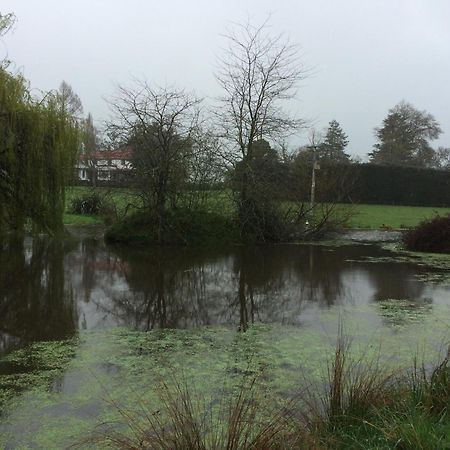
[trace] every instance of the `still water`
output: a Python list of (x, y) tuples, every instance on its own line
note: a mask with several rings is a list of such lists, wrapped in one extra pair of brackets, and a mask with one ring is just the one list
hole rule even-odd
[(320, 245), (272, 245), (218, 249), (173, 247), (138, 249), (105, 246), (101, 239), (86, 237), (60, 241), (43, 238), (3, 241), (0, 254), (0, 392), (6, 392), (1, 413), (0, 448), (58, 448), (89, 428), (108, 409), (102, 405), (102, 389), (107, 386), (108, 395), (123, 397), (123, 384), (140, 390), (142, 379), (151, 380), (150, 371), (168, 362), (212, 380), (217, 369), (239, 359), (247, 350), (279, 371), (276, 383), (288, 392), (288, 386), (282, 383), (300, 368), (311, 370), (324, 356), (324, 335), (332, 341), (339, 320), (344, 320), (353, 334), (366, 343), (372, 342), (375, 336), (385, 336), (395, 350), (408, 354), (405, 343), (432, 334), (438, 340), (443, 338), (450, 316), (450, 288), (449, 284), (424, 282), (422, 277), (431, 270), (412, 261), (397, 261), (394, 253), (374, 244)]
[[(427, 270), (413, 263), (384, 262), (376, 264), (373, 259), (391, 257), (392, 253), (378, 246), (358, 244), (332, 247), (313, 245), (278, 245), (254, 247), (236, 247), (223, 250), (182, 248), (129, 249), (105, 246), (101, 241), (92, 239), (62, 242), (43, 239), (4, 242), (0, 256), (0, 355), (34, 341), (57, 340), (72, 336), (80, 330), (92, 330), (121, 326), (146, 331), (158, 328), (188, 328), (216, 325), (228, 325), (237, 329), (246, 329), (249, 324), (257, 322), (299, 326), (306, 321), (314, 320), (318, 312), (342, 306), (375, 305), (389, 299), (408, 300), (411, 308), (448, 303), (449, 287), (423, 283), (418, 276)], [(373, 314), (373, 322), (384, 322), (383, 315)]]

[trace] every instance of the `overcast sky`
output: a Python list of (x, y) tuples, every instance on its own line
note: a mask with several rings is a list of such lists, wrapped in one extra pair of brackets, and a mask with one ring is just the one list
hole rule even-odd
[[(91, 112), (98, 123), (109, 116), (104, 98), (113, 95), (115, 83), (127, 84), (132, 77), (144, 78), (159, 85), (174, 84), (209, 98), (216, 97), (220, 92), (214, 77), (214, 68), (224, 40), (221, 34), (235, 22), (262, 23), (271, 14), (270, 23), (274, 34), (281, 32), (300, 45), (304, 65), (312, 68), (310, 76), (301, 83), (295, 110), (320, 130), (332, 119), (338, 120), (350, 139), (349, 152), (364, 158), (374, 143), (373, 127), (380, 125), (388, 110), (401, 100), (406, 100), (419, 109), (432, 113), (440, 123), (444, 132), (437, 144), (450, 146), (450, 0), (132, 0), (1, 0), (0, 13), (14, 12), (18, 19), (14, 30), (5, 36), (0, 44), (1, 57), (7, 55), (31, 82), (33, 88), (45, 90), (56, 88), (65, 79), (80, 96), (86, 113)], [(298, 146), (306, 141), (305, 132), (292, 143)]]

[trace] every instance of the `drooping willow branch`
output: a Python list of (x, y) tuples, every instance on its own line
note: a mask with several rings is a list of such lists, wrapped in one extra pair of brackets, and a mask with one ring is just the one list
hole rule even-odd
[(73, 165), (79, 145), (80, 134), (77, 122), (67, 115), (61, 112), (52, 96), (47, 96), (44, 101), (39, 102), (31, 97), (26, 80), (20, 75), (14, 75), (0, 68), (0, 230), (4, 229), (22, 230), (25, 223), (30, 222), (35, 230), (57, 233), (63, 229), (62, 219), (64, 210), (64, 189), (67, 181), (71, 174)]

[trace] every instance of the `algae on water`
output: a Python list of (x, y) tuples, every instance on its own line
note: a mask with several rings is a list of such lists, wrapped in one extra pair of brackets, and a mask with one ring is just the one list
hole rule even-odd
[(77, 346), (77, 339), (73, 338), (65, 341), (37, 342), (9, 354), (0, 359), (0, 415), (4, 410), (7, 404), (18, 395), (23, 392), (30, 389), (49, 389), (52, 384), (55, 377), (61, 373), (66, 369), (69, 362), (75, 355), (75, 351)]

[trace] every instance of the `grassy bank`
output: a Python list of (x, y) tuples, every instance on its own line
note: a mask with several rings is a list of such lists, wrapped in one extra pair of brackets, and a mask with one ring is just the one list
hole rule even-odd
[[(353, 212), (347, 225), (351, 228), (380, 229), (401, 229), (414, 227), (423, 220), (431, 218), (437, 214), (441, 215), (450, 214), (450, 208), (415, 207), (409, 206), (375, 205), (362, 204), (349, 206)], [(97, 188), (97, 191), (115, 205), (118, 217), (122, 217), (140, 207), (141, 203), (139, 197), (129, 189), (119, 188)], [(233, 214), (234, 208), (229, 191), (211, 191), (207, 196), (205, 205), (208, 212), (229, 217)], [(69, 187), (66, 192), (66, 205), (67, 212), (64, 217), (64, 224), (93, 224), (102, 222), (102, 218), (69, 214), (70, 206), (73, 199), (91, 191), (90, 187)], [(342, 205), (345, 209), (346, 205)]]

